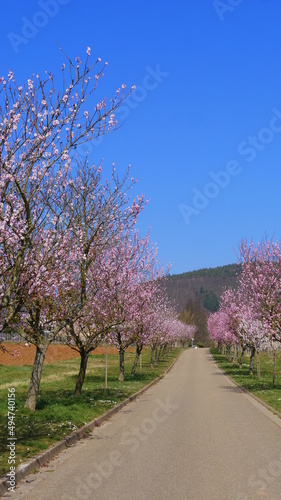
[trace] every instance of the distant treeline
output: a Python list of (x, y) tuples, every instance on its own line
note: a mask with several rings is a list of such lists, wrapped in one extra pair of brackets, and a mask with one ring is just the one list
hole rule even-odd
[(240, 266), (236, 264), (228, 264), (230, 265), (221, 266), (213, 268), (205, 268), (197, 270), (187, 272), (179, 274), (172, 275), (168, 278), (172, 280), (181, 278), (208, 277), (206, 278), (215, 277), (223, 279), (228, 277), (235, 278)]
[(222, 293), (225, 288), (231, 287), (235, 288), (236, 284), (236, 277), (239, 272), (239, 266), (236, 264), (232, 264), (214, 268), (206, 268), (194, 271), (169, 276), (166, 282), (166, 290), (171, 301), (176, 303), (180, 313), (184, 309), (187, 303), (191, 300), (198, 301), (208, 312), (213, 312), (219, 309), (219, 300)]

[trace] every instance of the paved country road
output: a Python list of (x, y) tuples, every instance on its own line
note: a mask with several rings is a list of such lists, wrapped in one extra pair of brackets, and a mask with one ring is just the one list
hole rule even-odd
[(15, 500), (84, 500), (88, 499), (109, 500), (225, 500), (232, 499), (237, 500), (260, 499), (281, 500), (281, 420), (235, 386), (216, 366), (207, 349), (189, 349), (183, 353), (166, 377), (94, 431), (91, 436), (65, 451), (38, 472), (27, 477), (17, 488), (16, 492), (4, 495)]

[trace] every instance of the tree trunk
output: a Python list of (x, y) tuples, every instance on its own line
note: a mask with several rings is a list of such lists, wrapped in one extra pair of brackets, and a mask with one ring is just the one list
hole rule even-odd
[(234, 349), (233, 360), (233, 364), (236, 365), (237, 365), (237, 347), (235, 344)]
[(119, 375), (118, 380), (120, 381), (124, 381), (124, 363), (125, 349), (123, 347), (119, 347)]
[(226, 356), (228, 361), (231, 361), (231, 346), (227, 345), (226, 348)]
[(133, 376), (135, 375), (135, 371), (138, 363), (138, 360), (142, 350), (142, 345), (137, 344), (136, 349), (136, 354), (133, 366), (131, 372), (131, 376)]
[(25, 408), (31, 409), (30, 410), (35, 412), (36, 407), (39, 390), (41, 379), (43, 366), (47, 349), (51, 342), (47, 342), (36, 346), (36, 352), (34, 361), (32, 371), (29, 388), (25, 404)]
[(253, 346), (250, 351), (251, 355), (250, 353), (250, 364), (249, 371), (250, 375), (253, 375), (254, 359), (255, 353), (255, 349)]
[(242, 362), (244, 354), (246, 350), (246, 347), (244, 346), (242, 346), (241, 351), (240, 359), (239, 364), (239, 368), (243, 367), (242, 366)]
[(160, 360), (161, 355), (163, 347), (161, 346), (159, 349), (159, 350), (157, 358), (157, 362), (161, 361)]
[(75, 396), (79, 396), (81, 395), (82, 387), (84, 382), (87, 366), (88, 358), (90, 353), (83, 348), (80, 351), (80, 368), (76, 383), (76, 385), (74, 393)]
[(154, 367), (153, 366), (153, 359), (155, 348), (154, 344), (153, 346), (152, 344), (151, 351), (150, 364), (150, 368)]
[(273, 361), (274, 359), (273, 366), (273, 386), (275, 385), (276, 371), (276, 350), (274, 347)]
[(261, 379), (260, 364), (259, 352), (257, 350), (256, 357), (257, 371), (257, 375), (259, 380)]
[(154, 361), (156, 365), (157, 363), (157, 359), (158, 349), (159, 348), (155, 347), (155, 356)]

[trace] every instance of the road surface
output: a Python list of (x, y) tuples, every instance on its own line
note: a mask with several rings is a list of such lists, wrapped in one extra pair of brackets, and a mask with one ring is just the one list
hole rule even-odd
[(88, 499), (109, 500), (239, 500), (260, 499), (281, 500), (281, 420), (249, 396), (239, 390), (216, 366), (207, 349), (189, 349), (183, 353), (166, 377), (94, 431), (89, 438), (82, 441), (62, 453), (39, 472), (28, 476), (17, 488), (16, 493), (6, 494), (15, 500), (84, 500)]

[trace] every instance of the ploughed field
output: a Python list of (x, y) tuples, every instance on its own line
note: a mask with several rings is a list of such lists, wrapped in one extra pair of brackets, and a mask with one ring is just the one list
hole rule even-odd
[[(4, 342), (2, 345), (4, 350), (0, 349), (0, 365), (9, 366), (16, 366), (33, 365), (36, 349), (35, 345), (30, 344), (28, 347), (24, 344), (8, 342)], [(47, 363), (75, 358), (79, 358), (80, 356), (78, 352), (65, 345), (57, 344), (51, 344), (48, 349), (46, 354), (45, 363)], [(105, 347), (99, 347), (93, 351), (93, 354), (105, 354)], [(116, 354), (117, 350), (113, 347), (108, 347), (108, 354)]]

